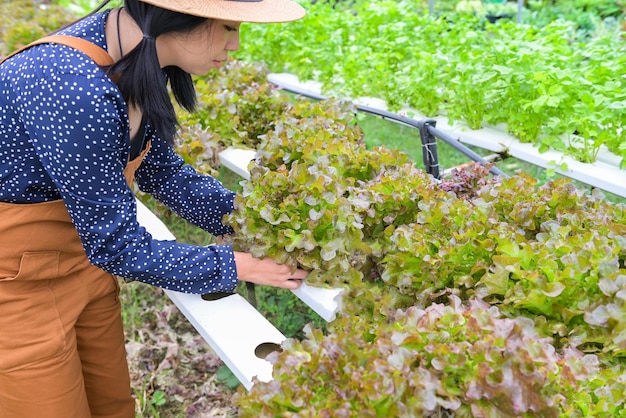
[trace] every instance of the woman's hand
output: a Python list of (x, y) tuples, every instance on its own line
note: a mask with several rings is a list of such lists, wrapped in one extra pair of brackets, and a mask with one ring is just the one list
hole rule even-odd
[(273, 259), (269, 258), (258, 259), (251, 256), (250, 254), (241, 252), (235, 252), (234, 255), (239, 280), (257, 284), (289, 289), (294, 289), (298, 288), (309, 272), (299, 269), (292, 272), (291, 268), (286, 265), (276, 263)]

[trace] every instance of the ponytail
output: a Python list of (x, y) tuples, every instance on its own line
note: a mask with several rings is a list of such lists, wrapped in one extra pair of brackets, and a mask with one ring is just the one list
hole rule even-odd
[(191, 75), (178, 67), (172, 66), (161, 69), (158, 59), (155, 40), (159, 35), (170, 32), (184, 32), (194, 30), (208, 19), (159, 8), (138, 0), (125, 0), (125, 8), (145, 35), (137, 46), (108, 69), (110, 75), (121, 75), (117, 83), (124, 98), (129, 106), (135, 106), (141, 109), (145, 120), (158, 132), (159, 136), (169, 143), (173, 144), (177, 126), (176, 114), (167, 87), (167, 81), (169, 81), (174, 98), (185, 110), (194, 111), (196, 104), (196, 94)]

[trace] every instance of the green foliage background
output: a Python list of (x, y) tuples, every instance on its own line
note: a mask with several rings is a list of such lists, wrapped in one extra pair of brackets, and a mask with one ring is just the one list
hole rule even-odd
[[(216, 155), (225, 146), (234, 145), (261, 149), (261, 159), (253, 168), (250, 182), (232, 186), (243, 192), (236, 211), (230, 218), (237, 230), (233, 243), (259, 255), (269, 254), (286, 262), (317, 269), (310, 279), (318, 285), (346, 286), (341, 316), (327, 328), (288, 292), (263, 291), (264, 313), (289, 337), (282, 354), (272, 356), (276, 378), (270, 385), (257, 384), (250, 394), (239, 392), (238, 403), (244, 416), (352, 416), (429, 415), (454, 414), (458, 416), (625, 416), (623, 394), (626, 390), (624, 366), (626, 277), (624, 265), (626, 241), (624, 205), (608, 203), (601, 194), (587, 194), (563, 179), (541, 186), (524, 174), (502, 182), (489, 180), (480, 169), (461, 171), (452, 179), (436, 186), (403, 154), (384, 148), (368, 148), (348, 106), (334, 101), (315, 104), (302, 100), (289, 100), (266, 84), (265, 65), (232, 63), (227, 67), (228, 79), (213, 76), (196, 79), (203, 105), (195, 115), (181, 115), (180, 149), (188, 162), (207, 172), (222, 176)], [(167, 304), (148, 302), (163, 296), (131, 291), (125, 322), (133, 338), (146, 349), (153, 337), (145, 328), (148, 323), (175, 324), (177, 331), (167, 335), (167, 344), (139, 352), (138, 360), (163, 373), (145, 373), (137, 393), (139, 414), (158, 416), (161, 410), (175, 415), (208, 407), (205, 403), (189, 404), (192, 394), (172, 382), (174, 368), (192, 372), (178, 361), (185, 356), (183, 346), (210, 365), (197, 340), (185, 340), (189, 335)], [(3, 11), (11, 8), (26, 19), (15, 27), (3, 13), (0, 32), (5, 53), (58, 27), (69, 16), (55, 6), (28, 2), (4, 2)], [(179, 238), (202, 245), (212, 239), (147, 199)], [(387, 52), (375, 71), (398, 67), (403, 57)], [(377, 30), (387, 41), (404, 41), (381, 20)], [(474, 88), (487, 81), (460, 74), (456, 85)], [(314, 40), (323, 45), (357, 32), (329, 31), (330, 37)], [(383, 77), (388, 83), (375, 91), (401, 91), (402, 82)], [(562, 37), (566, 30), (557, 25), (541, 33), (550, 39)], [(294, 33), (272, 34), (272, 39), (293, 42)], [(598, 66), (596, 75), (611, 80), (610, 68)], [(363, 84), (362, 72), (354, 67), (351, 80)], [(473, 115), (485, 109), (475, 103), (465, 108)], [(362, 44), (345, 53), (363, 56)], [(213, 363), (202, 379), (214, 374), (217, 364)], [(590, 34), (577, 22), (581, 38)], [(440, 97), (435, 93), (426, 103), (436, 104)], [(473, 39), (483, 41), (482, 35), (475, 31)], [(617, 123), (624, 121), (618, 106)], [(613, 93), (624, 86), (608, 86)], [(459, 66), (466, 74), (472, 66)], [(468, 98), (485, 90), (468, 92)], [(179, 403), (179, 413), (170, 407)]]
[[(351, 2), (304, 2), (309, 12), (303, 20), (283, 25), (252, 25), (243, 27), (244, 47), (237, 55), (240, 60), (263, 60), (273, 72), (291, 72), (304, 81), (314, 80), (322, 83), (324, 93), (341, 97), (373, 97), (384, 99), (392, 110), (408, 107), (428, 117), (445, 116), (452, 121), (463, 121), (472, 129), (500, 125), (522, 142), (533, 143), (541, 150), (556, 149), (583, 162), (594, 162), (602, 145), (620, 157), (626, 157), (626, 147), (623, 127), (626, 121), (626, 82), (622, 76), (626, 54), (620, 26), (624, 16), (616, 2), (602, 2), (593, 7), (589, 1), (577, 10), (568, 2), (529, 2), (531, 9), (524, 9), (528, 20), (521, 25), (508, 18), (490, 25), (483, 14), (453, 13), (426, 14), (414, 1), (357, 1)], [(594, 19), (593, 28), (583, 31), (578, 23), (571, 20), (574, 13)]]

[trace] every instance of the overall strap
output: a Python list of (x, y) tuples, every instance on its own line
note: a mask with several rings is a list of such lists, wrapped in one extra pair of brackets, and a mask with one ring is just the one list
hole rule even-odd
[[(78, 50), (84, 53), (91, 58), (94, 62), (100, 66), (111, 66), (114, 62), (112, 57), (102, 48), (89, 41), (77, 37), (61, 35), (51, 35), (35, 41), (21, 48), (0, 60), (0, 65), (9, 58), (16, 54), (25, 50), (35, 45), (49, 43), (53, 43), (62, 44)], [(148, 143), (139, 156), (128, 163), (125, 169), (125, 175), (129, 186), (134, 178), (135, 172), (150, 148)], [(117, 76), (113, 76), (112, 81), (117, 82)]]
[(49, 43), (56, 43), (65, 45), (81, 51), (87, 55), (100, 66), (108, 66), (113, 64), (113, 59), (104, 49), (93, 43), (84, 39), (71, 36), (61, 35), (51, 35), (37, 40), (17, 50), (0, 60), (0, 64), (12, 56), (29, 48), (35, 45)]

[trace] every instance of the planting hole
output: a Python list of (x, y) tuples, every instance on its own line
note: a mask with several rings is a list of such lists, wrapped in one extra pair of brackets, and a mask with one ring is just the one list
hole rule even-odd
[(215, 301), (234, 294), (235, 293), (221, 292), (215, 292), (217, 293), (212, 293), (202, 294), (202, 296), (201, 296), (203, 300), (211, 301)]
[(257, 346), (255, 350), (255, 354), (258, 358), (265, 359), (270, 353), (275, 352), (279, 352), (283, 351), (279, 344), (267, 342), (266, 343), (262, 343)]

